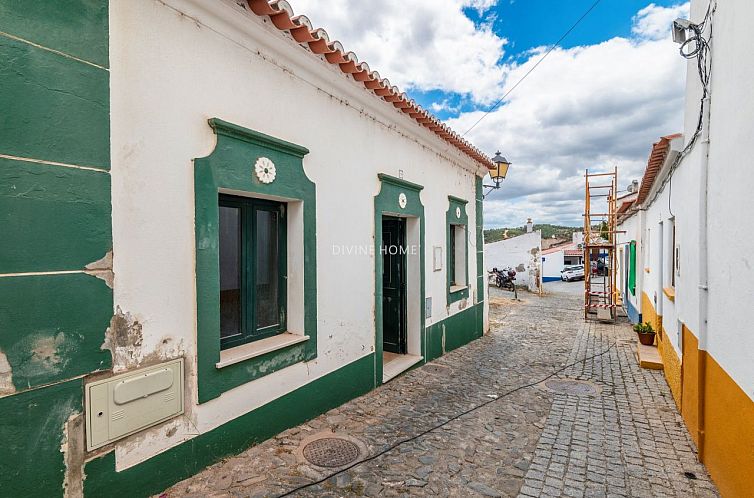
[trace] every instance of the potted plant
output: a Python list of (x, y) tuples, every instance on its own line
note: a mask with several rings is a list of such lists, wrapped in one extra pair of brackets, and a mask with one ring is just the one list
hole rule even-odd
[(655, 332), (652, 326), (648, 321), (644, 323), (638, 323), (633, 326), (634, 331), (638, 334), (639, 340), (642, 345), (650, 346), (654, 344)]

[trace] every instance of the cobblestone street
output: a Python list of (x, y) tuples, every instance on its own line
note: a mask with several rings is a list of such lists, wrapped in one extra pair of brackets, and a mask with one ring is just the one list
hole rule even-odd
[[(442, 423), (478, 405), (489, 404), (324, 481), (295, 492), (294, 496), (399, 496), (403, 495), (476, 496), (717, 496), (717, 491), (696, 459), (694, 448), (660, 371), (639, 369), (634, 353), (634, 335), (628, 324), (606, 325), (582, 322), (579, 295), (555, 294), (540, 298), (523, 292), (518, 302), (492, 289), (489, 334), (340, 407), (221, 462), (165, 491), (164, 496), (262, 497), (282, 495), (338, 471), (308, 464), (301, 452), (302, 445), (330, 431), (356, 441), (364, 459)], [(577, 393), (555, 393), (558, 378), (582, 380)]]

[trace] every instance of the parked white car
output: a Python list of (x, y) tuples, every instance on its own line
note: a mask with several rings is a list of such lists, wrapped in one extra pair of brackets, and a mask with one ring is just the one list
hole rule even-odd
[(561, 281), (568, 281), (579, 280), (584, 279), (584, 265), (576, 265), (565, 267), (561, 272)]

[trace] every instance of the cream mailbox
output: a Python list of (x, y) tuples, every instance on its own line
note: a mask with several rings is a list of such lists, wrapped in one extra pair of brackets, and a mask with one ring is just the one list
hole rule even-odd
[(87, 449), (94, 449), (183, 413), (183, 360), (179, 359), (158, 365), (126, 373), (113, 377), (90, 383), (85, 385)]

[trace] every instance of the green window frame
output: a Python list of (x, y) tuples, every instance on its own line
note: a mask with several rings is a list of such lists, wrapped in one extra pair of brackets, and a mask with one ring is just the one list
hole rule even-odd
[[(448, 305), (459, 300), (469, 297), (469, 236), (468, 232), (469, 222), (466, 210), (468, 201), (454, 196), (448, 196), (449, 207), (446, 213), (446, 235), (447, 299)], [(458, 230), (462, 231), (462, 237), (458, 237), (464, 241), (463, 261), (457, 261), (457, 242)], [(464, 282), (456, 282), (456, 270), (458, 265), (464, 265)]]
[[(223, 298), (223, 275), (221, 270), (221, 288), (220, 292), (221, 314), (220, 349), (227, 349), (282, 333), (286, 330), (286, 276), (287, 272), (285, 211), (287, 204), (267, 200), (219, 194), (219, 204), (221, 211), (225, 208), (238, 210), (238, 233), (237, 266), (239, 291), (237, 317), (230, 317), (230, 313), (224, 313), (222, 308), (229, 300)], [(269, 303), (265, 303), (264, 294), (260, 286), (270, 287), (275, 296), (266, 300), (274, 301), (272, 316), (277, 316), (277, 320), (270, 320)], [(271, 275), (273, 279), (260, 280), (265, 274), (270, 275), (271, 269), (262, 264), (261, 258), (265, 258), (265, 244), (267, 244), (267, 259), (274, 259), (273, 264), (276, 274)], [(268, 225), (266, 234), (261, 215), (274, 222)], [(220, 243), (221, 268), (223, 265), (223, 239)], [(236, 322), (235, 333), (228, 322), (228, 318)], [(223, 223), (221, 216), (220, 223), (222, 233)]]
[[(196, 274), (196, 364), (198, 399), (200, 404), (216, 398), (226, 391), (299, 363), (317, 359), (317, 273), (316, 186), (307, 176), (303, 166), (303, 158), (308, 152), (307, 148), (212, 117), (208, 123), (216, 135), (216, 146), (208, 156), (194, 159), (194, 183)], [(307, 340), (262, 352), (221, 366), (222, 354), (233, 349), (221, 350), (220, 284), (221, 276), (219, 261), (219, 197), (222, 193), (285, 204), (288, 254), (287, 265), (291, 267), (286, 283), (287, 295), (286, 312), (287, 332), (305, 336)], [(267, 158), (277, 167), (273, 182), (264, 183), (255, 174), (255, 164), (261, 158)], [(251, 349), (264, 341), (256, 341), (245, 345)]]

